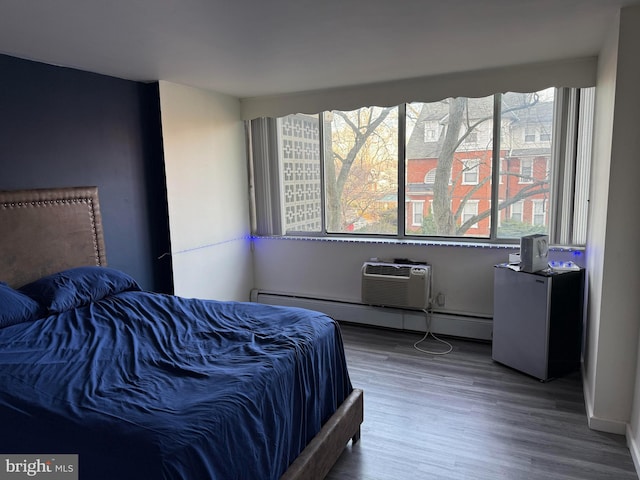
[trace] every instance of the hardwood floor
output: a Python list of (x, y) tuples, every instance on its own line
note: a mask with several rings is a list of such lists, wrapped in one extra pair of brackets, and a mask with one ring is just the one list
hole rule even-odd
[[(358, 479), (369, 480), (436, 479), (511, 480), (569, 480), (638, 479), (624, 437), (590, 430), (587, 425), (580, 374), (576, 373), (544, 383), (492, 361), (490, 344), (446, 338), (455, 347), (450, 354), (442, 356), (425, 354), (414, 349), (413, 345), (422, 335), (343, 324), (342, 328), (350, 374), (354, 386), (364, 389), (365, 416), (360, 441), (354, 445), (349, 444), (326, 480)], [(442, 348), (432, 340), (422, 346), (435, 350)]]

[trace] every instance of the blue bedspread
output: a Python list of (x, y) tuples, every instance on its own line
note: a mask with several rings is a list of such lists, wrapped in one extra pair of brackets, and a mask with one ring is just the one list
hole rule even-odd
[(351, 391), (339, 328), (331, 318), (308, 310), (243, 303), (206, 301), (132, 291), (120, 293), (60, 314), (0, 329), (0, 453), (78, 453), (80, 478), (89, 480), (110, 479), (277, 479)]

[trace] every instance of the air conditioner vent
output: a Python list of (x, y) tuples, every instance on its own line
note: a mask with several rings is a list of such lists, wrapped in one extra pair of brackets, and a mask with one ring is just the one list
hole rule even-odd
[(430, 299), (431, 267), (426, 264), (414, 264), (410, 265), (381, 262), (364, 262), (362, 269), (362, 302), (371, 305), (423, 310), (428, 308)]
[(411, 273), (411, 266), (409, 265), (388, 264), (374, 263), (366, 263), (365, 266), (365, 274), (370, 275), (379, 275), (409, 278)]

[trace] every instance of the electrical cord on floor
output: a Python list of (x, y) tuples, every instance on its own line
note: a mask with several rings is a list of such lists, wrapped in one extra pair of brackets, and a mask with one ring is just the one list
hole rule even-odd
[[(414, 348), (419, 351), (429, 354), (434, 355), (445, 355), (449, 353), (453, 350), (453, 346), (449, 343), (441, 339), (431, 332), (431, 312), (426, 309), (422, 311), (425, 313), (426, 327), (426, 331), (424, 336), (418, 341), (414, 343)], [(418, 346), (423, 342), (426, 341), (429, 336), (448, 347), (448, 349), (444, 351), (438, 352), (424, 349)]]

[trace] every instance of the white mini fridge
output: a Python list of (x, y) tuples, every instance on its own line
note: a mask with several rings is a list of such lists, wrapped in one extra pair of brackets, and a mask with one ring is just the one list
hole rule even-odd
[(582, 341), (584, 270), (552, 273), (544, 272), (530, 273), (515, 271), (505, 266), (495, 266), (494, 271), (494, 307), (492, 349), (492, 359), (543, 381), (560, 376), (579, 369)]

